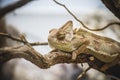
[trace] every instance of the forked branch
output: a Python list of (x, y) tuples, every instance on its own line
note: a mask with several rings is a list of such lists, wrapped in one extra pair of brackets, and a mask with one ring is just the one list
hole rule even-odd
[[(3, 63), (11, 59), (16, 58), (23, 58), (31, 62), (41, 68), (48, 68), (53, 65), (60, 63), (74, 63), (71, 59), (71, 54), (67, 53), (59, 52), (57, 51), (53, 52), (49, 52), (49, 53), (45, 55), (41, 55), (41, 54), (31, 47), (26, 45), (23, 45), (15, 47), (10, 47), (0, 48), (0, 63)], [(86, 58), (85, 57), (88, 55), (82, 55), (80, 56), (79, 56), (77, 60), (76, 59), (75, 63), (82, 63), (88, 61), (84, 59)]]
[[(20, 38), (15, 38), (15, 37), (10, 35), (6, 33), (0, 33), (0, 36), (9, 38), (16, 41), (20, 42), (25, 44), (26, 42), (22, 40), (21, 39), (21, 35)], [(36, 42), (34, 43), (28, 43), (32, 46), (43, 45), (48, 45), (48, 43), (46, 42)]]

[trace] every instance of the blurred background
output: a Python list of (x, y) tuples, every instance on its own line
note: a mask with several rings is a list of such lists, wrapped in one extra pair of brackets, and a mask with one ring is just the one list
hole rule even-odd
[[(29, 41), (32, 42), (47, 42), (47, 38), (50, 30), (54, 28), (58, 28), (60, 27), (69, 20), (72, 20), (74, 24), (74, 28), (79, 27), (77, 28), (82, 27), (79, 22), (78, 22), (62, 7), (54, 3), (53, 0), (32, 0), (34, 1), (30, 2), (24, 6), (19, 8), (15, 10), (10, 13), (5, 17), (6, 23), (8, 26), (12, 26), (16, 28), (20, 33), (24, 33)], [(6, 63), (3, 68), (4, 72), (3, 74), (7, 75), (5, 79), (4, 77), (4, 80), (75, 80), (80, 73), (88, 66), (86, 63), (84, 67), (82, 67), (78, 64), (58, 64), (48, 69), (41, 69), (31, 63), (30, 62), (23, 59), (13, 59)], [(118, 21), (116, 17), (104, 6), (100, 0), (56, 0), (64, 4), (81, 20), (91, 28), (98, 28), (102, 27), (111, 22)], [(118, 27), (110, 27), (103, 31), (95, 32), (94, 33), (106, 36), (116, 40), (120, 40), (120, 28)], [(86, 75), (80, 80), (109, 80), (105, 75), (93, 69), (89, 70)], [(48, 53), (52, 49), (48, 46), (38, 46), (33, 48), (37, 49), (36, 50), (43, 54), (43, 55)], [(19, 0), (1, 0), (0, 7), (4, 7), (17, 1)]]

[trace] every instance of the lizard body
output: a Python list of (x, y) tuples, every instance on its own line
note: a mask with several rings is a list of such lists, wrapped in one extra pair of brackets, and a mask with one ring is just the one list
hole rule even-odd
[(101, 61), (107, 63), (109, 63), (117, 59), (120, 54), (120, 43), (112, 39), (105, 37), (97, 35), (86, 30), (80, 29), (76, 30), (75, 28), (73, 31), (73, 25), (72, 21), (68, 21), (67, 23), (60, 28), (59, 29), (55, 29), (51, 30), (49, 35), (48, 38), (49, 45), (54, 48), (62, 51), (68, 52), (72, 52), (72, 58), (75, 59), (77, 55), (82, 54), (80, 53), (85, 53), (93, 55), (95, 57)]

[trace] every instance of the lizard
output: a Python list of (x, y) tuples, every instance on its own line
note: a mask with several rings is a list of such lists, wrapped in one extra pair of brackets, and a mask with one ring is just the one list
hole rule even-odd
[(57, 29), (53, 28), (55, 29), (50, 30), (48, 37), (48, 40), (49, 46), (55, 49), (57, 49), (61, 51), (67, 52), (71, 52), (72, 54), (72, 60), (75, 60), (79, 54), (84, 53), (90, 54), (97, 58), (99, 60), (105, 63), (108, 63), (108, 65), (105, 65), (102, 69), (103, 71), (107, 69), (108, 66), (112, 66), (118, 63), (120, 59), (119, 60), (120, 52), (120, 43), (110, 38), (98, 35), (86, 30), (80, 28), (78, 29), (74, 29), (73, 31), (73, 25), (72, 21), (69, 21), (66, 23), (61, 27)]

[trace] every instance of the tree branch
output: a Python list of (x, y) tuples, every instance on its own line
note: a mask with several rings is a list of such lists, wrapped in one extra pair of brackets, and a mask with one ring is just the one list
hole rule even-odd
[(104, 4), (114, 15), (120, 19), (120, 0), (101, 0)]
[(7, 14), (8, 13), (16, 9), (17, 8), (18, 8), (28, 3), (29, 2), (33, 1), (31, 0), (19, 0), (21, 1), (16, 1), (18, 2), (14, 3), (2, 8), (0, 8), (0, 18), (1, 18)]
[(85, 59), (83, 58), (87, 57), (85, 55), (83, 56), (77, 57), (79, 58), (75, 61), (72, 61), (71, 58), (71, 54), (67, 53), (60, 52), (56, 51), (57, 52), (51, 52), (45, 55), (44, 56), (39, 53), (35, 50), (33, 50), (29, 47), (25, 45), (21, 45), (23, 46), (11, 47), (0, 48), (0, 63), (3, 63), (11, 59), (16, 58), (23, 58), (27, 60), (32, 62), (34, 64), (41, 68), (48, 68), (53, 65), (60, 63), (74, 63), (72, 62), (80, 63), (85, 62)]
[[(26, 42), (22, 40), (20, 39), (22, 38), (16, 38), (11, 35), (10, 35), (6, 33), (0, 33), (0, 36), (9, 38), (16, 41), (20, 42), (25, 44)], [(28, 43), (32, 46), (43, 45), (48, 45), (48, 43), (46, 42), (35, 42), (33, 43)]]
[(69, 14), (77, 21), (85, 28), (91, 31), (100, 31), (105, 29), (109, 27), (109, 26), (116, 25), (120, 25), (120, 22), (113, 22), (108, 24), (101, 28), (93, 29), (89, 28), (88, 26), (83, 23), (85, 22), (83, 22), (74, 15), (64, 4), (60, 3), (55, 0), (53, 0), (54, 2), (60, 6), (61, 6), (66, 9)]

